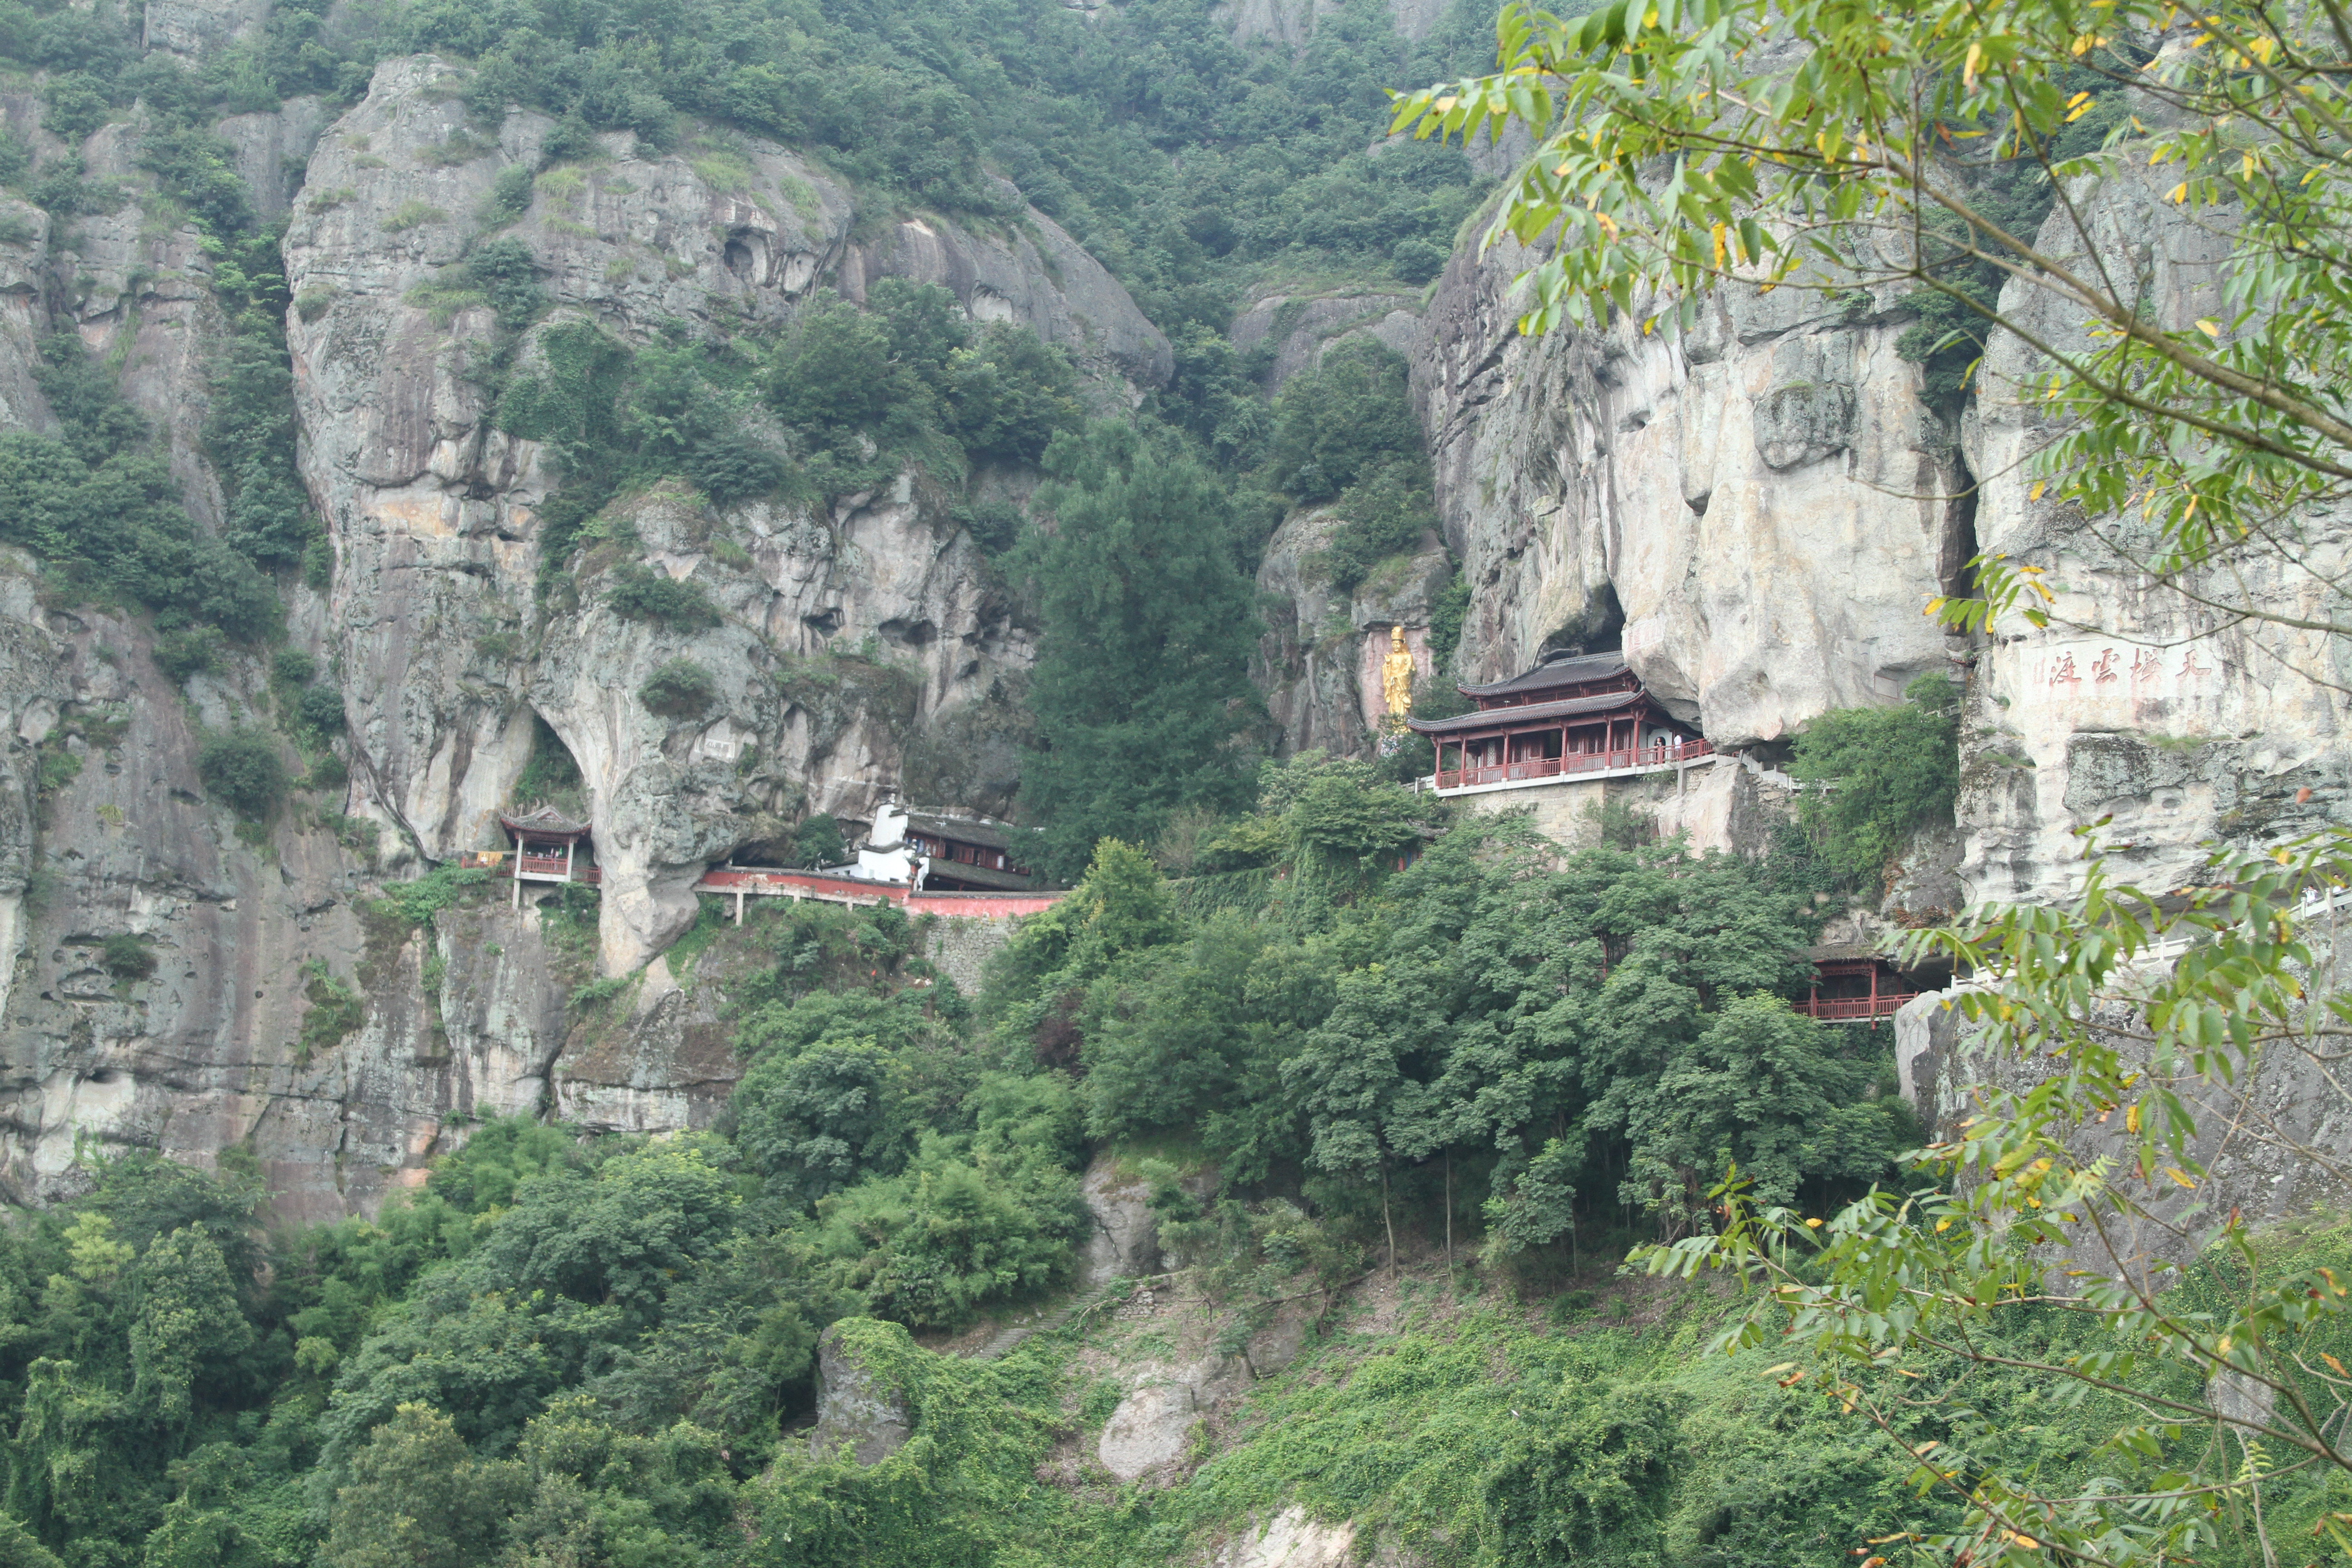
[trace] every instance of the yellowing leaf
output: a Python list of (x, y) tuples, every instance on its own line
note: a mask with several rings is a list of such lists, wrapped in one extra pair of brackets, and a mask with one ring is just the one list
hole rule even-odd
[(2038, 501), (2042, 498), (2047, 487), (2047, 480), (2037, 480), (2032, 488), (2029, 497), (2030, 500)]
[(2174, 1166), (2166, 1166), (2163, 1172), (2179, 1186), (2187, 1190), (2194, 1190), (2198, 1184), (2194, 1178)]
[(1952, 1222), (1948, 1216), (1938, 1220), (1935, 1226), (1936, 1231), (1940, 1233), (1948, 1229)]
[(2199, 330), (2206, 334), (2210, 338), (2218, 341), (2221, 331), (2219, 322), (2210, 319), (2200, 319), (2196, 324)]
[(2139, 1105), (2136, 1103), (2127, 1109), (2126, 1117), (2126, 1131), (2137, 1134), (2141, 1129), (2141, 1112)]
[(2343, 1364), (2332, 1354), (2321, 1352), (2322, 1359), (2326, 1361), (2333, 1371), (2340, 1376), (2348, 1375)]
[(2176, 205), (2185, 202), (2188, 192), (2188, 183), (2182, 182), (2168, 194), (2167, 199)]
[(1805, 1220), (1804, 1224), (1810, 1228), (1819, 1228), (1823, 1225), (1823, 1221), (1816, 1216)]

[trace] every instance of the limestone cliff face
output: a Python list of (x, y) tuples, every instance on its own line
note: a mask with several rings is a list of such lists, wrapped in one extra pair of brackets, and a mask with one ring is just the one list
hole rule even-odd
[[(1973, 665), (1958, 846), (1936, 846), (1971, 898), (2029, 899), (2062, 894), (2076, 870), (2074, 830), (2103, 818), (2130, 872), (2169, 887), (2214, 837), (2250, 843), (2342, 817), (2351, 783), (2339, 639), (2217, 616), (2129, 571), (2077, 515), (2032, 496), (2031, 450), (2048, 433), (2027, 384), (2034, 357), (2014, 338), (1997, 336), (1963, 428), (1948, 432), (1917, 401), (1916, 372), (1893, 353), (1905, 318), (1885, 297), (1732, 289), (1712, 300), (1699, 329), (1678, 342), (1569, 331), (1533, 342), (1516, 335), (1507, 291), (1525, 256), (1456, 256), (1429, 310), (1414, 382), (1436, 466), (1440, 512), (1473, 593), (1459, 673), (1487, 679), (1524, 666), (1547, 643), (1616, 637), (1650, 687), (1730, 749), (1777, 742), (1827, 708), (1895, 700), (1912, 675)], [(2221, 237), (2187, 223), (2138, 182), (2076, 193), (2108, 271), (2134, 279), (2176, 327), (2218, 312)], [(2046, 632), (2015, 622), (1977, 649), (1942, 637), (1920, 612), (1979, 546), (2046, 567), (2061, 598)], [(2248, 562), (2242, 592), (2269, 611), (2342, 621), (2345, 606), (2325, 580), (2341, 570), (2347, 517), (2308, 519), (2300, 563)], [(2018, 283), (2004, 300), (2054, 342), (2083, 342), (2079, 313)], [(2039, 239), (2054, 255), (2085, 248), (2061, 211)], [(2230, 600), (2242, 584), (2216, 574), (2215, 595)]]
[(1725, 747), (1780, 740), (1824, 709), (1894, 699), (1916, 674), (1946, 668), (1945, 638), (1920, 611), (1943, 577), (1968, 555), (1964, 513), (1936, 498), (1954, 489), (1942, 440), (1916, 397), (1916, 369), (1894, 354), (1903, 321), (1867, 295), (1739, 290), (1717, 298), (1695, 331), (1675, 342), (1613, 331), (1519, 337), (1508, 289), (1524, 258), (1465, 250), (1454, 257), (1428, 313), (1413, 386), (1433, 456), (1446, 540), (1462, 560), (1473, 603), (1459, 657), (1462, 675), (1488, 679), (1524, 667), (1549, 643), (1621, 644), (1649, 688)]
[[(1006, 700), (1028, 663), (1029, 645), (973, 546), (912, 482), (791, 512), (754, 505), (723, 517), (680, 495), (621, 504), (612, 530), (643, 545), (634, 563), (712, 589), (725, 624), (690, 639), (656, 636), (582, 601), (541, 604), (537, 514), (553, 481), (539, 446), (498, 430), (484, 382), (495, 317), (448, 280), (502, 170), (536, 166), (548, 120), (512, 113), (495, 146), (470, 137), (449, 65), (420, 56), (380, 66), (369, 95), (323, 137), (285, 247), (297, 308), (289, 331), (305, 432), (304, 470), (337, 547), (331, 633), (351, 699), (358, 810), (430, 858), (495, 841), (494, 816), (528, 760), (536, 711), (581, 763), (607, 878), (602, 960), (610, 973), (635, 969), (691, 919), (693, 873), (804, 804), (858, 818), (900, 777), (914, 736)], [(576, 321), (640, 342), (667, 323), (707, 333), (788, 317), (829, 279), (854, 296), (885, 275), (942, 283), (979, 319), (1017, 321), (1141, 387), (1166, 379), (1170, 348), (1105, 272), (1045, 219), (997, 237), (911, 220), (853, 245), (850, 194), (776, 146), (704, 137), (668, 155), (642, 153), (621, 132), (587, 165), (541, 175), (528, 213), (506, 233), (530, 247), (557, 306), (517, 356), (526, 374), (547, 335)], [(690, 656), (718, 674), (725, 702), (688, 733), (653, 720), (633, 695), (656, 665)], [(1002, 805), (1009, 776), (961, 780), (980, 805)], [(786, 676), (792, 661), (856, 653), (848, 667)]]
[[(2344, 638), (2231, 616), (2147, 583), (2070, 509), (2035, 499), (2027, 458), (2048, 431), (2030, 382), (2035, 355), (2006, 336), (1989, 351), (1979, 415), (1969, 429), (1971, 467), (1987, 477), (1977, 524), (1986, 548), (2044, 568), (2059, 597), (2046, 631), (2013, 617), (1979, 657), (1961, 816), (1969, 836), (1966, 873), (1979, 896), (2009, 899), (2062, 893), (2078, 873), (2073, 832), (2111, 816), (2105, 836), (2131, 876), (2158, 889), (2175, 886), (2213, 838), (2252, 845), (2345, 820), (2352, 792)], [(2057, 256), (2077, 258), (2093, 247), (2113, 276), (2133, 279), (2168, 328), (2183, 331), (2200, 317), (2227, 316), (2219, 289), (2224, 240), (2160, 199), (2161, 188), (2130, 178), (2077, 194), (2091, 229), (2090, 246), (2056, 213), (2038, 238)], [(2350, 618), (2341, 589), (2352, 514), (2341, 507), (2303, 519), (2292, 560), (2261, 551), (2195, 585), (2216, 605), (2244, 604), (2273, 615), (2341, 625)], [(2015, 283), (2002, 300), (2056, 345), (2085, 345), (2080, 313)], [(2126, 535), (2126, 550), (2148, 542)]]
[(1258, 574), (1268, 625), (1253, 674), (1264, 690), (1282, 755), (1316, 748), (1335, 755), (1364, 755), (1377, 743), (1386, 712), (1382, 676), (1394, 628), (1402, 632), (1419, 679), (1432, 673), (1429, 626), (1435, 597), (1452, 579), (1452, 565), (1442, 543), (1427, 535), (1416, 553), (1385, 562), (1350, 592), (1336, 588), (1320, 559), (1344, 518), (1329, 507), (1293, 512), (1270, 541)]
[[(618, 1131), (703, 1124), (738, 1076), (722, 1019), (730, 971), (708, 957), (690, 990), (656, 956), (695, 916), (688, 886), (705, 861), (775, 836), (804, 809), (861, 817), (901, 779), (938, 802), (1002, 809), (1016, 781), (1019, 700), (1032, 638), (992, 569), (938, 495), (912, 479), (811, 506), (714, 509), (678, 485), (618, 498), (554, 596), (540, 595), (540, 510), (559, 480), (540, 447), (497, 429), (488, 377), (543, 369), (548, 334), (583, 322), (624, 342), (782, 321), (828, 285), (854, 298), (885, 276), (941, 283), (978, 319), (1024, 322), (1129, 395), (1166, 379), (1169, 347), (1106, 271), (1037, 214), (991, 233), (938, 222), (852, 226), (853, 195), (779, 147), (695, 132), (665, 155), (606, 136), (594, 157), (547, 174), (508, 235), (529, 248), (554, 309), (499, 360), (499, 324), (455, 271), (501, 171), (538, 164), (548, 121), (516, 112), (493, 139), (466, 121), (453, 66), (415, 57), (384, 61), (363, 100), (333, 120), (311, 99), (218, 124), (258, 211), (283, 214), (300, 470), (334, 552), (330, 589), (283, 583), (292, 645), (318, 656), (344, 700), (350, 784), (304, 790), (263, 829), (206, 798), (196, 759), (206, 732), (280, 722), (264, 649), (180, 683), (157, 668), (144, 621), (45, 596), (28, 558), (0, 559), (0, 1183), (35, 1201), (86, 1181), (85, 1152), (137, 1143), (204, 1165), (239, 1145), (259, 1161), (286, 1217), (325, 1218), (372, 1206), (481, 1116), (541, 1110)], [(105, 127), (81, 151), (92, 175), (121, 182), (123, 207), (56, 228), (37, 207), (0, 204), (0, 428), (55, 428), (32, 374), (39, 338), (66, 327), (119, 370), (123, 395), (154, 424), (193, 515), (211, 527), (224, 506), (201, 442), (210, 356), (227, 328), (197, 229), (157, 217), (133, 123)], [(494, 818), (530, 757), (541, 720), (578, 762), (606, 879), (594, 930), (472, 891), (420, 926), (383, 912), (382, 889), (496, 838)], [(614, 574), (643, 570), (700, 586), (719, 624), (679, 632), (614, 614), (604, 593)], [(190, 2), (147, 12), (148, 45), (196, 58), (250, 30), (261, 13)], [(656, 668), (683, 658), (709, 672), (715, 695), (702, 711), (655, 715), (637, 694)], [(0, 96), (10, 131), (43, 158), (70, 152), (41, 130), (38, 95)], [(575, 991), (600, 973), (632, 976), (619, 997)], [(106, 946), (133, 938), (152, 973)]]

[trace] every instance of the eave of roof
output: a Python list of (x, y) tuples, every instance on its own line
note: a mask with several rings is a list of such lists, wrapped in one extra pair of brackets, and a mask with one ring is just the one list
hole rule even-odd
[(1423, 734), (1456, 734), (1517, 730), (1547, 721), (1612, 713), (1633, 707), (1656, 708), (1646, 692), (1637, 689), (1484, 710), (1437, 720), (1407, 720), (1408, 728)]
[(587, 835), (591, 827), (590, 822), (565, 817), (551, 807), (542, 807), (520, 816), (500, 814), (499, 820), (510, 832), (572, 837)]
[(1625, 672), (1629, 667), (1622, 654), (1613, 652), (1587, 655), (1544, 663), (1507, 679), (1483, 685), (1467, 685), (1458, 688), (1465, 695), (1475, 698), (1488, 697), (1583, 684), (1613, 678)]
[(1008, 851), (1014, 846), (1011, 832), (1002, 825), (919, 813), (908, 813), (907, 818), (910, 830), (953, 841)]

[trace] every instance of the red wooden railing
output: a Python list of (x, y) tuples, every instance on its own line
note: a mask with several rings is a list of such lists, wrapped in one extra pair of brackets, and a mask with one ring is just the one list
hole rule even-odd
[[(566, 857), (561, 854), (544, 855), (524, 853), (516, 857), (516, 873), (527, 878), (549, 878), (562, 880), (566, 873)], [(574, 859), (571, 867), (572, 880), (591, 884), (600, 883), (601, 874), (598, 867)]]
[(1703, 739), (1669, 745), (1570, 754), (1563, 757), (1529, 759), (1486, 766), (1474, 766), (1457, 770), (1440, 770), (1435, 777), (1439, 791), (1486, 784), (1549, 778), (1569, 774), (1672, 765), (1714, 754), (1712, 745)]
[(1924, 993), (1916, 991), (1883, 992), (1874, 996), (1832, 998), (1811, 998), (1792, 1003), (1792, 1009), (1822, 1021), (1845, 1021), (1891, 1016), (1906, 1004)]

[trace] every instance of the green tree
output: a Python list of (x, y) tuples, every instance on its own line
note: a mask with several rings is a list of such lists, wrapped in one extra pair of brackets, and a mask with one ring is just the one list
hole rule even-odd
[(874, 1038), (821, 1041), (795, 1053), (775, 1052), (754, 1063), (735, 1091), (736, 1144), (752, 1168), (766, 1176), (769, 1190), (800, 1205), (813, 1202), (868, 1174), (891, 1174), (912, 1152), (916, 1130), (901, 1119), (893, 1058)]
[(198, 771), (208, 790), (242, 816), (256, 821), (266, 819), (284, 799), (291, 784), (275, 743), (262, 731), (237, 729), (209, 735), (199, 752)]
[(820, 302), (803, 315), (772, 376), (770, 395), (779, 413), (790, 423), (819, 429), (888, 431), (903, 437), (908, 426), (930, 423), (930, 395), (914, 368), (895, 357), (891, 322), (838, 300)]
[(1742, 1171), (1757, 1202), (1794, 1204), (1801, 1186), (1827, 1180), (1864, 1188), (1888, 1173), (1890, 1154), (1916, 1145), (1916, 1124), (1906, 1101), (1872, 1102), (1865, 1099), (1878, 1072), (1877, 1062), (1852, 1056), (1843, 1048), (1852, 1033), (1794, 1013), (1779, 998), (1756, 994), (1734, 1000), (1666, 1066), (1629, 1126), (1634, 1147), (1626, 1181), (1628, 1200), (1661, 1212), (1672, 1235), (1706, 1224), (1709, 1194), (1727, 1169)]
[(1170, 948), (1150, 970), (1122, 987), (1104, 1026), (1089, 1034), (1083, 1046), (1088, 1132), (1097, 1138), (1116, 1138), (1154, 1129), (1196, 1125), (1205, 1114), (1226, 1108), (1242, 1080), (1244, 1055), (1250, 1046), (1248, 979), (1266, 939), (1244, 918), (1229, 912), (1213, 919), (1181, 948)]
[(1407, 367), (1402, 357), (1377, 342), (1357, 337), (1332, 348), (1315, 370), (1290, 382), (1276, 400), (1267, 463), (1275, 487), (1302, 504), (1328, 500), (1399, 460), (1425, 471), (1421, 435), (1407, 394)]
[(205, 1233), (191, 1227), (157, 1237), (140, 1262), (135, 1287), (136, 1311), (128, 1335), (133, 1376), (131, 1398), (137, 1409), (175, 1433), (184, 1431), (194, 1411), (194, 1391), (200, 1378), (218, 1378), (253, 1342), (252, 1330), (240, 1310), (236, 1289), (217, 1247)]
[(829, 814), (818, 813), (805, 819), (794, 831), (793, 847), (795, 864), (812, 868), (840, 865), (847, 858), (848, 850), (837, 820)]
[(503, 1523), (513, 1510), (525, 1484), (524, 1466), (512, 1460), (477, 1460), (446, 1416), (422, 1403), (400, 1405), (352, 1458), (350, 1482), (337, 1490), (331, 1512), (331, 1531), (320, 1559), (331, 1568), (475, 1568), (496, 1559)]
[(1043, 744), (1025, 767), (1024, 806), (1044, 825), (1045, 870), (1064, 879), (1077, 874), (1105, 836), (1150, 841), (1172, 812), (1191, 807), (1232, 808), (1246, 800), (1249, 773), (1237, 743), (1262, 710), (1246, 668), (1257, 629), (1252, 586), (1234, 556), (1230, 515), (1219, 485), (1193, 458), (1129, 426), (1096, 425), (1083, 436), (1058, 437), (1045, 460), (1052, 481), (1039, 491), (1035, 507), (1054, 526), (1034, 532), (1022, 567), (1036, 593), (1045, 627), (1030, 694)]

